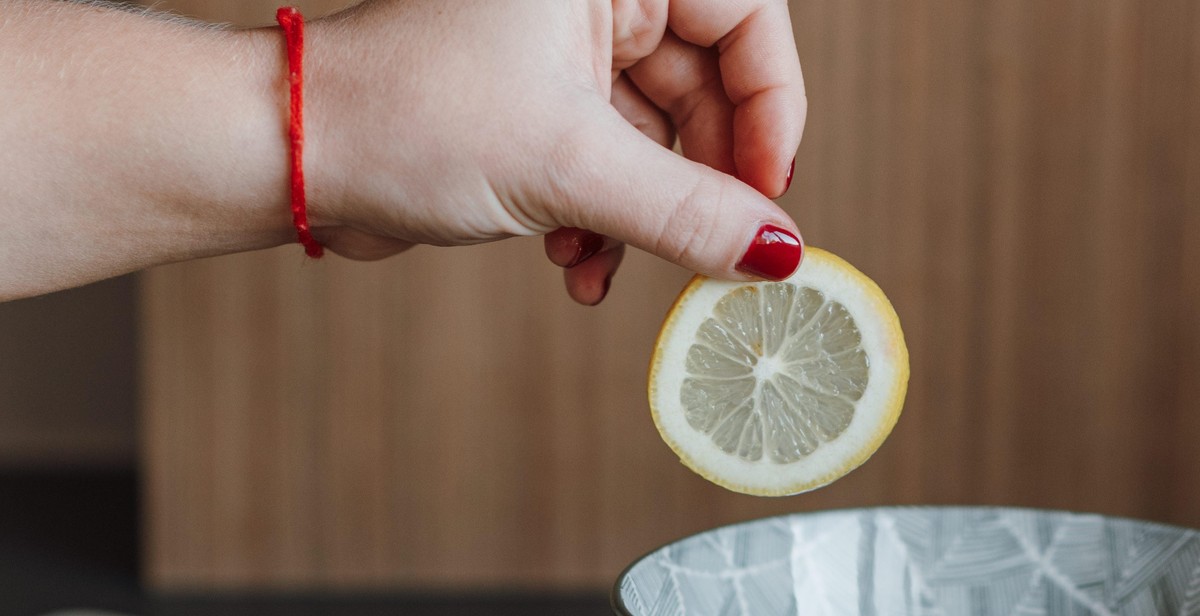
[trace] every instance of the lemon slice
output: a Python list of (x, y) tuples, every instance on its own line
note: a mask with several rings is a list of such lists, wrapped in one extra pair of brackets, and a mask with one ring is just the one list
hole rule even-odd
[(688, 467), (712, 482), (738, 492), (767, 496), (793, 495), (828, 484), (862, 464), (878, 449), (898, 419), (906, 392), (909, 373), (908, 355), (896, 312), (876, 284), (841, 258), (810, 246), (798, 271), (783, 282), (724, 282), (698, 275), (685, 287), (665, 319), (651, 362), (648, 391), (653, 418), (664, 440)]

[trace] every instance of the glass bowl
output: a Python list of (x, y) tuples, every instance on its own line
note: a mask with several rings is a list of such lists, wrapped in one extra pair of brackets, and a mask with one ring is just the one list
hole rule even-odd
[(1132, 616), (1200, 614), (1200, 531), (1151, 523), (1089, 514), (1006, 508), (897, 507), (832, 511), (773, 517), (715, 529), (666, 545), (633, 562), (617, 579), (611, 601), (618, 615), (637, 616), (902, 615), (1127, 615)]

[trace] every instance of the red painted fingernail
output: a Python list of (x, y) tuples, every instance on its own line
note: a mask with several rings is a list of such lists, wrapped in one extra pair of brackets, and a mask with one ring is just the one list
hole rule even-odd
[(795, 158), (793, 158), (786, 177), (784, 193), (785, 191), (785, 194), (790, 187), (792, 183), (795, 166)]
[(604, 247), (604, 237), (594, 232), (585, 231), (576, 239), (576, 254), (566, 267), (573, 267), (585, 261), (599, 252)]
[(776, 281), (788, 278), (798, 268), (803, 252), (802, 244), (794, 234), (782, 228), (768, 224), (760, 228), (750, 246), (737, 265), (737, 270), (750, 275)]

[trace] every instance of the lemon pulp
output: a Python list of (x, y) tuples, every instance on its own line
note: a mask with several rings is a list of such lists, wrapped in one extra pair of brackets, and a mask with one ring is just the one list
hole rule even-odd
[(738, 287), (718, 301), (712, 316), (703, 322), (687, 355), (686, 374), (679, 396), (689, 425), (708, 435), (721, 450), (747, 461), (757, 461), (765, 457), (771, 462), (785, 464), (799, 460), (840, 435), (848, 427), (869, 380), (869, 359), (861, 345), (861, 334), (846, 308), (815, 289), (784, 284)]

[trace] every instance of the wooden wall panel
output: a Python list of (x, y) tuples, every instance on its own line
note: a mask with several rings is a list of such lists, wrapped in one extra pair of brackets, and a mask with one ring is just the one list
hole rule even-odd
[(734, 495), (706, 483), (675, 462), (651, 424), (644, 396), (645, 368), (661, 317), (688, 275), (642, 254), (631, 254), (605, 305), (592, 309), (571, 305), (535, 239), (460, 249), (422, 248), (384, 263), (307, 262), (297, 247), (160, 268), (145, 275), (142, 293), (147, 579), (154, 587), (604, 587), (630, 559), (666, 540), (716, 525), (781, 512), (893, 503), (985, 503), (1089, 510), (1200, 526), (1200, 464), (1193, 453), (1200, 431), (1200, 130), (1200, 5), (1190, 1), (1072, 0), (1003, 2), (815, 0), (792, 5), (812, 108), (791, 194), (783, 200), (811, 242), (842, 254), (878, 281), (896, 304), (910, 344), (913, 377), (906, 410), (892, 437), (871, 462), (834, 485), (804, 496), (770, 500)]
[(0, 304), (0, 469), (81, 467), (132, 468), (137, 460), (135, 377), (135, 328), (136, 286), (134, 277), (126, 276), (63, 292)]

